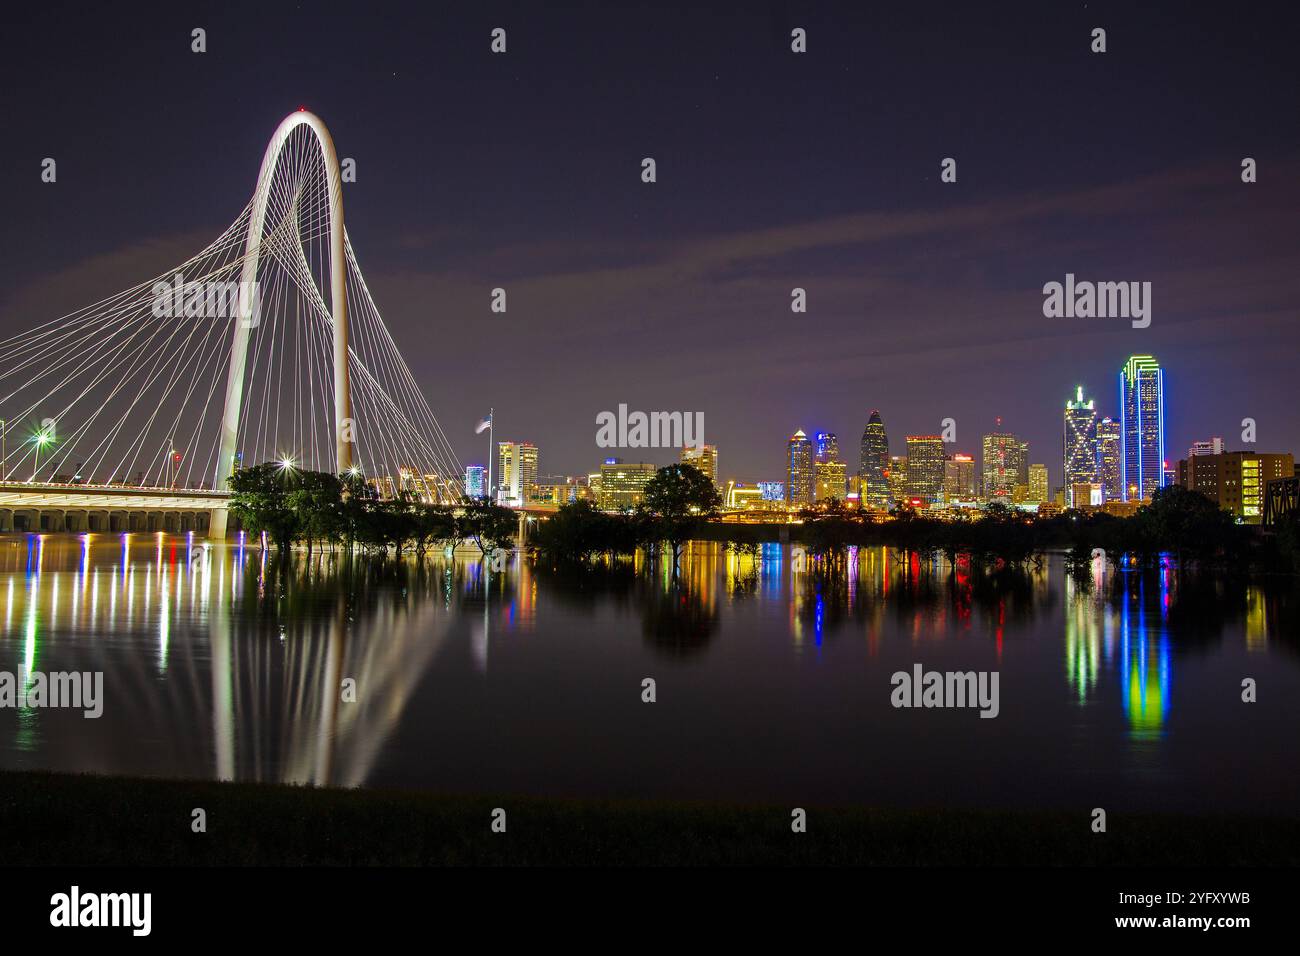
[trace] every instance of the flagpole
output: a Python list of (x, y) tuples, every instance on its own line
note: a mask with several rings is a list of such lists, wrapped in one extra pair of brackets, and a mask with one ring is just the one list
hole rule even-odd
[(495, 493), (495, 488), (493, 484), (493, 445), (494, 423), (494, 408), (490, 408), (488, 420), (489, 422), (489, 456), (488, 454), (489, 468), (487, 496), (489, 503), (495, 503), (496, 498)]

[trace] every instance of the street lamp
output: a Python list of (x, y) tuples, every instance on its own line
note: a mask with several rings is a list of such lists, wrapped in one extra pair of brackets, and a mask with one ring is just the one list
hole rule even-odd
[(39, 462), (39, 453), (42, 448), (52, 443), (53, 438), (46, 430), (42, 429), (32, 439), (35, 445), (34, 456), (34, 468), (31, 480), (34, 482), (37, 477)]

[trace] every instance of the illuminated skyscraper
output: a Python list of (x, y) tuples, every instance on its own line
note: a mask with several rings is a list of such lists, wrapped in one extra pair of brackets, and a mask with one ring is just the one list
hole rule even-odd
[(945, 463), (944, 498), (948, 502), (960, 501), (965, 502), (973, 501), (976, 496), (975, 462), (971, 455), (957, 453), (948, 457)]
[(1010, 499), (1018, 485), (1028, 486), (1028, 468), (1027, 443), (1021, 442), (1014, 434), (995, 432), (983, 436), (982, 495), (986, 500)]
[(872, 410), (861, 440), (859, 477), (861, 481), (862, 500), (870, 507), (885, 509), (892, 503), (889, 481), (887, 475), (890, 469), (889, 445), (885, 427), (878, 411)]
[(839, 461), (839, 450), (837, 434), (820, 431), (815, 434), (814, 453), (818, 460), (832, 462)]
[(701, 471), (716, 484), (718, 480), (717, 457), (717, 447), (713, 445), (703, 445), (696, 448), (683, 448), (680, 457), (680, 463), (691, 465)]
[(943, 441), (940, 435), (911, 435), (906, 437), (906, 444), (908, 449), (906, 491), (908, 497), (919, 498), (931, 503), (937, 500), (943, 487), (945, 471)]
[(887, 488), (885, 507), (891, 507), (896, 503), (905, 499), (907, 496), (908, 456), (891, 456), (886, 470)]
[(1028, 472), (1028, 502), (1040, 504), (1050, 501), (1049, 492), (1048, 470), (1046, 464), (1030, 464)]
[(499, 451), (498, 489), (497, 496), (498, 502), (506, 505), (521, 506), (526, 502), (531, 486), (536, 485), (538, 472), (538, 447), (530, 442), (503, 441), (498, 443)]
[(1064, 414), (1063, 455), (1064, 479), (1068, 505), (1074, 505), (1072, 490), (1076, 484), (1090, 484), (1097, 481), (1097, 419), (1094, 400), (1084, 401), (1083, 388), (1078, 386), (1075, 398), (1066, 402)]
[(1164, 481), (1165, 459), (1163, 370), (1151, 355), (1134, 355), (1119, 372), (1121, 429), (1123, 452), (1121, 456), (1121, 484), (1125, 500), (1140, 500), (1149, 497)]
[(1122, 435), (1119, 421), (1106, 416), (1097, 422), (1097, 443), (1096, 448), (1097, 470), (1097, 480), (1102, 486), (1105, 501), (1123, 501), (1123, 486), (1121, 475)]
[(798, 430), (789, 440), (787, 451), (787, 479), (786, 484), (787, 502), (793, 505), (810, 505), (814, 503), (815, 487), (815, 478), (813, 445), (802, 430)]
[(470, 465), (466, 467), (464, 486), (466, 496), (471, 499), (481, 499), (485, 493), (486, 470), (484, 466), (476, 465)]

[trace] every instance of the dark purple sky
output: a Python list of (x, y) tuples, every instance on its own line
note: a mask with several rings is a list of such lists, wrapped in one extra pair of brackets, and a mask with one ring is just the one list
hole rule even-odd
[[(998, 414), (1060, 481), (1062, 403), (1080, 383), (1114, 414), (1117, 370), (1131, 352), (1153, 352), (1167, 368), (1169, 458), (1177, 460), (1193, 439), (1220, 434), (1238, 448), (1243, 416), (1257, 419), (1260, 450), (1300, 450), (1294, 383), (1300, 347), (1300, 73), (1288, 8), (1114, 3), (938, 4), (586, 4), (192, 4), (151, 12), (146, 5), (8, 5), (0, 16), (0, 90), (5, 142), (0, 161), (0, 335), (12, 335), (162, 272), (219, 235), (250, 198), (266, 140), (284, 115), (304, 104), (326, 119), (341, 155), (357, 159), (358, 181), (344, 187), (348, 229), (377, 303), (463, 462), (483, 462), (486, 448), (472, 428), (489, 404), (497, 407), (498, 437), (535, 440), (543, 473), (585, 473), (606, 454), (595, 445), (596, 413), (618, 408), (704, 411), (706, 440), (719, 445), (722, 475), (747, 480), (782, 478), (784, 441), (795, 428), (835, 430), (852, 463), (869, 408), (881, 409), (897, 454), (907, 433), (936, 432), (943, 417), (957, 420), (957, 450), (973, 452)], [(1041, 287), (1070, 271), (1081, 279), (1152, 282), (1153, 325), (1140, 331), (1121, 319), (1044, 319)], [(189, 30), (207, 28), (209, 53), (189, 53)], [(58, 184), (39, 183), (40, 160), (58, 158)], [(507, 315), (488, 311), (493, 286), (509, 290)], [(489, 31), (508, 29), (509, 53), (489, 53)], [(789, 30), (807, 28), (809, 53), (789, 52)], [(1088, 52), (1092, 27), (1108, 29), (1108, 53)], [(793, 286), (808, 289), (808, 314), (788, 310)], [(1259, 183), (1240, 183), (1243, 156), (1259, 161)], [(939, 161), (957, 158), (958, 183), (939, 182)], [(658, 160), (658, 183), (640, 183), (643, 156)]]

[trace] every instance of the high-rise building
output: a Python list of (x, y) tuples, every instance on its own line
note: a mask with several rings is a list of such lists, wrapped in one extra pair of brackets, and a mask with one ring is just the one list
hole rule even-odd
[(757, 483), (762, 499), (766, 501), (785, 501), (785, 483), (780, 481), (761, 481)]
[(1017, 485), (1028, 486), (1028, 466), (1027, 443), (1020, 441), (1014, 434), (995, 432), (983, 436), (982, 495), (987, 500), (1010, 499)]
[(486, 467), (479, 465), (470, 465), (466, 467), (464, 484), (465, 496), (471, 499), (480, 499), (484, 497), (485, 491), (484, 487), (486, 480)]
[(1163, 371), (1154, 357), (1147, 355), (1133, 355), (1119, 372), (1121, 430), (1123, 445), (1121, 460), (1121, 484), (1126, 501), (1147, 499), (1164, 481), (1165, 461)]
[(616, 457), (605, 460), (600, 469), (599, 496), (599, 507), (604, 510), (619, 511), (634, 508), (642, 499), (645, 487), (657, 472), (657, 466), (651, 463), (626, 463)]
[(819, 457), (814, 463), (815, 477), (815, 500), (819, 502), (835, 499), (841, 501), (845, 500), (846, 494), (846, 464), (837, 460), (825, 460)]
[(1294, 456), (1289, 453), (1263, 453), (1248, 451), (1239, 451), (1214, 454), (1197, 454), (1179, 462), (1177, 468), (1178, 482), (1187, 488), (1202, 493), (1245, 523), (1258, 524), (1262, 521), (1267, 481), (1294, 477)]
[(897, 502), (905, 500), (907, 496), (908, 470), (908, 456), (891, 456), (886, 471), (887, 486), (886, 507), (891, 507)]
[(906, 490), (908, 498), (919, 498), (931, 503), (937, 500), (943, 487), (945, 472), (943, 440), (940, 435), (910, 435), (905, 437), (908, 450)]
[(716, 484), (718, 480), (717, 455), (717, 446), (705, 444), (695, 448), (686, 447), (681, 450), (680, 463), (690, 465), (698, 469)]
[(1040, 504), (1050, 501), (1048, 471), (1046, 464), (1030, 464), (1028, 471), (1028, 501)]
[(1123, 485), (1121, 475), (1122, 436), (1120, 424), (1116, 419), (1105, 417), (1098, 421), (1096, 454), (1097, 466), (1097, 481), (1102, 485), (1104, 501), (1123, 501)]
[(1097, 481), (1097, 418), (1094, 399), (1084, 400), (1083, 386), (1077, 386), (1075, 398), (1066, 401), (1064, 415), (1063, 452), (1064, 484), (1067, 491), (1067, 504), (1074, 505), (1072, 488), (1077, 484), (1091, 484)]
[(861, 499), (871, 508), (886, 509), (892, 502), (888, 474), (890, 470), (889, 445), (885, 427), (878, 411), (872, 410), (861, 440), (859, 476), (861, 480)]
[(945, 460), (944, 497), (946, 502), (963, 501), (973, 501), (976, 496), (976, 476), (973, 456), (956, 452)]
[(810, 505), (814, 503), (815, 487), (815, 478), (813, 445), (802, 430), (798, 430), (788, 441), (787, 454), (787, 477), (786, 486), (787, 502), (792, 505)]
[(536, 484), (538, 471), (538, 447), (530, 442), (503, 441), (498, 443), (499, 451), (499, 462), (497, 499), (499, 503), (514, 506), (523, 506), (526, 502), (532, 486)]
[(815, 500), (820, 502), (832, 499), (843, 501), (846, 495), (846, 467), (839, 459), (838, 437), (833, 433), (820, 431), (815, 434), (814, 445)]

